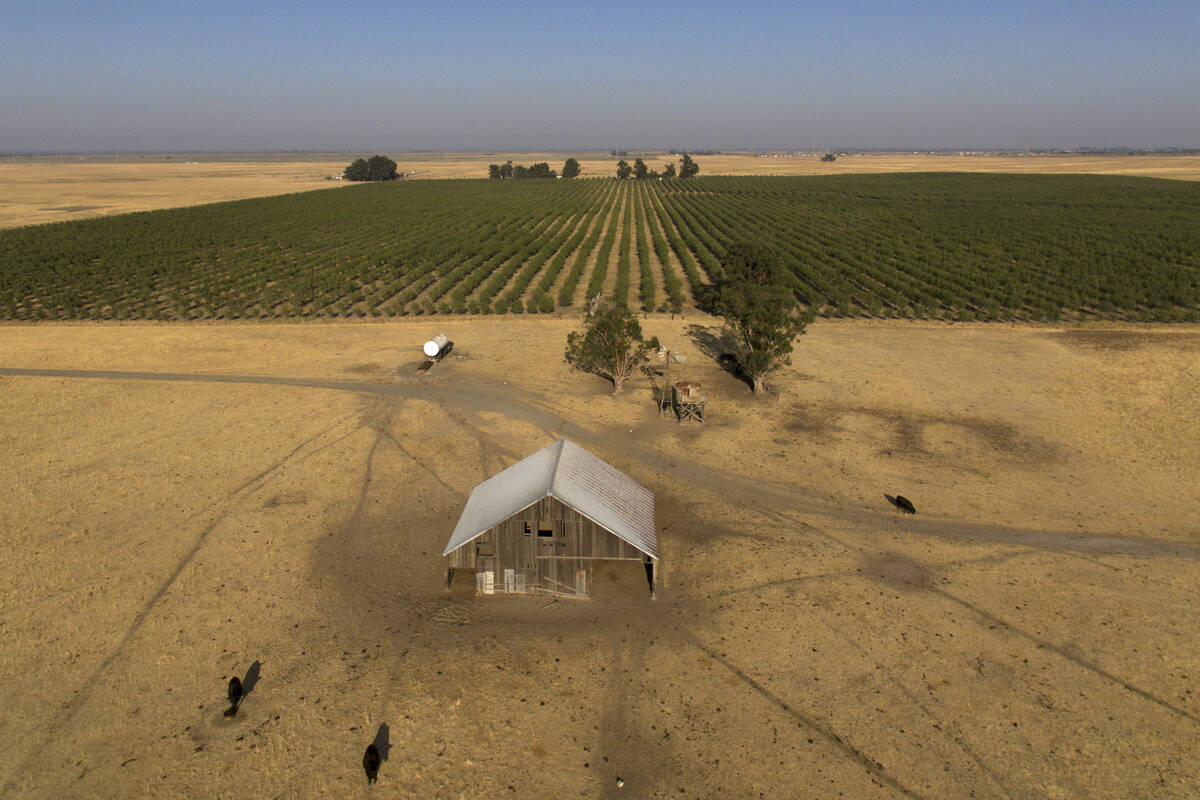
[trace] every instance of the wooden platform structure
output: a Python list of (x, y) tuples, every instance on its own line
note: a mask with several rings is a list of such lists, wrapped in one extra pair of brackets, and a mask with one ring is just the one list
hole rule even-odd
[(706, 404), (706, 396), (701, 393), (701, 383), (693, 381), (680, 381), (673, 386), (673, 404), (678, 423), (688, 420), (703, 423)]
[(443, 553), (447, 560), (447, 587), (458, 570), (473, 571), (478, 595), (547, 593), (573, 597), (590, 596), (596, 561), (637, 561), (645, 565), (650, 590), (653, 595), (658, 559), (652, 492), (569, 440), (561, 439), (481, 483), (473, 491)]

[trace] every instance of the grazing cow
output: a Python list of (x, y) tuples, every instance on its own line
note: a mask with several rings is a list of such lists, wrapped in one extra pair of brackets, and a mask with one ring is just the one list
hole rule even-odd
[(368, 783), (375, 783), (381, 763), (381, 756), (374, 743), (367, 746), (362, 761), (363, 767), (367, 775)]
[(239, 678), (236, 676), (230, 679), (228, 687), (228, 698), (232, 706), (224, 712), (224, 716), (229, 717), (236, 716), (240, 702), (243, 696), (243, 689), (242, 684)]
[(901, 511), (912, 514), (916, 513), (915, 508), (911, 501), (902, 495), (897, 495), (895, 501), (896, 505)]

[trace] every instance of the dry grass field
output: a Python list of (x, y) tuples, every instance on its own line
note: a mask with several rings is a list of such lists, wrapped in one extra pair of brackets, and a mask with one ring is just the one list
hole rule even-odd
[[(817, 322), (769, 397), (758, 399), (706, 355), (719, 346), (715, 320), (649, 318), (643, 326), (689, 356), (678, 376), (702, 381), (710, 401), (708, 425), (681, 426), (656, 416), (645, 378), (619, 396), (561, 362), (570, 319), (448, 318), (370, 324), (0, 325), (0, 582), (0, 795), (35, 798), (87, 797), (736, 798), (1193, 798), (1200, 795), (1200, 613), (1200, 413), (1200, 328), (984, 326)], [(570, 437), (654, 490), (665, 586), (651, 601), (639, 576), (612, 572), (591, 601), (446, 595), (440, 553), (472, 486), (560, 435)], [(424, 377), (413, 372), (422, 340), (441, 329), (456, 342), (455, 355)], [(225, 683), (258, 661), (261, 674), (234, 719), (223, 718)], [(369, 791), (358, 761), (384, 724), (390, 746), (376, 788)], [(884, 496), (908, 495), (919, 513), (901, 517)]]
[(1049, 174), (1105, 174), (1190, 180), (1200, 180), (1200, 156), (1093, 156), (1077, 155), (986, 156), (872, 154), (839, 156), (836, 162), (827, 163), (814, 156), (784, 157), (740, 155), (695, 157), (703, 170), (701, 174), (786, 175), (906, 172), (983, 172)]
[[(335, 186), (325, 179), (340, 172), (356, 155), (287, 154), (284, 163), (248, 155), (244, 161), (232, 161), (237, 156), (195, 156), (195, 162), (156, 159), (134, 160), (113, 163), (90, 157), (0, 162), (0, 228), (286, 193)], [(816, 156), (764, 157), (748, 154), (697, 156), (703, 174), (786, 175), (943, 171), (1046, 173), (1093, 173), (1200, 180), (1200, 156), (1034, 156), (1026, 157), (867, 155), (844, 156), (832, 163), (823, 163)], [(486, 178), (488, 164), (508, 161), (525, 164), (547, 161), (558, 170), (567, 156), (561, 153), (484, 154), (444, 153), (391, 154), (400, 170), (421, 179)], [(616, 161), (605, 154), (579, 154), (584, 176), (614, 175)], [(661, 169), (670, 159), (664, 155), (645, 158), (651, 169)]]
[(294, 192), (342, 185), (326, 180), (327, 176), (339, 174), (347, 163), (301, 162), (136, 162), (112, 163), (56, 159), (52, 161), (28, 161), (0, 164), (0, 228), (200, 204)]

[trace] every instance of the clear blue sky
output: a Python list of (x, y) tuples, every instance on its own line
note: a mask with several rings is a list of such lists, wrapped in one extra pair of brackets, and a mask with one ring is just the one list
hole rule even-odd
[(95, 150), (507, 150), (619, 148), (979, 148), (1087, 146), (1200, 147), (1200, 2), (1097, 2), (595, 3), (391, 3), (261, 2), (65, 2), (58, 0), (5, 0), (0, 5), (0, 151)]

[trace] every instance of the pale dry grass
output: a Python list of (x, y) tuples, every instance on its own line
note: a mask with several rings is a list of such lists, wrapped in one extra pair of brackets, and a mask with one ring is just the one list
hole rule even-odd
[[(988, 156), (867, 154), (842, 156), (830, 163), (820, 161), (819, 155), (780, 156), (734, 153), (711, 156), (695, 156), (703, 175), (795, 175), (939, 171), (956, 172), (1067, 173), (1090, 173), (1200, 180), (1200, 156)], [(408, 171), (420, 178), (466, 178), (487, 176), (487, 165), (511, 160), (516, 164), (530, 164), (545, 160), (557, 171), (568, 156), (561, 153), (526, 153), (522, 154), (447, 154), (443, 156), (396, 156), (401, 171)], [(586, 153), (577, 155), (585, 177), (614, 176), (618, 159), (604, 154)], [(678, 163), (678, 156), (633, 153), (623, 158), (631, 164), (640, 156), (651, 170), (661, 170), (670, 162)]]
[(342, 185), (326, 180), (327, 176), (340, 174), (346, 163), (294, 162), (99, 163), (92, 161), (56, 161), (0, 163), (0, 228), (37, 224), (288, 193)]
[[(675, 377), (702, 381), (710, 403), (707, 425), (679, 425), (657, 416), (644, 376), (615, 398), (599, 378), (570, 371), (561, 354), (572, 319), (438, 318), (372, 324), (0, 325), (0, 708), (0, 795), (19, 797), (365, 797), (359, 759), (383, 722), (393, 745), (375, 791), (403, 797), (858, 798), (1197, 797), (1200, 542), (1196, 533), (1200, 439), (1196, 326), (1052, 327), (847, 322), (814, 324), (768, 398), (757, 399), (710, 357), (721, 329), (714, 318), (650, 316), (644, 328), (687, 357)], [(654, 490), (664, 583), (653, 602), (634, 573), (623, 596), (599, 579), (600, 597), (587, 601), (445, 595), (441, 552), (472, 486), (560, 435), (575, 440)], [(222, 716), (226, 680), (260, 660), (261, 679), (234, 720)], [(414, 373), (422, 341), (442, 329), (457, 343), (452, 357), (425, 376)], [(919, 513), (899, 516), (884, 493), (908, 495)]]
[[(696, 159), (704, 169), (703, 174), (825, 174), (907, 172), (968, 172), (1058, 174), (1102, 174), (1166, 178), (1182, 180), (1200, 180), (1200, 156), (1100, 156), (1044, 155), (1022, 156), (888, 155), (842, 155), (833, 163), (822, 162), (816, 157), (783, 158), (738, 156), (719, 156)], [(763, 162), (756, 170), (751, 161)]]
[[(0, 163), (0, 229), (10, 227), (344, 186), (327, 178), (340, 174), (354, 154), (289, 154), (290, 161), (279, 162), (252, 155), (241, 161), (198, 156), (196, 162), (152, 160), (105, 162), (96, 157), (58, 158)], [(1090, 173), (1200, 180), (1200, 156), (1051, 156), (849, 155), (827, 164), (814, 155), (779, 157), (741, 153), (715, 156), (696, 156), (703, 175), (791, 175), (944, 171), (957, 172)], [(545, 160), (558, 171), (568, 155), (560, 153), (441, 153), (392, 154), (400, 171), (418, 179), (486, 178), (489, 163), (530, 164)], [(614, 176), (618, 159), (596, 153), (577, 154), (585, 177)], [(643, 158), (651, 170), (662, 170), (674, 157), (644, 154)], [(625, 157), (631, 164), (640, 154)]]

